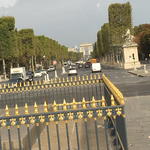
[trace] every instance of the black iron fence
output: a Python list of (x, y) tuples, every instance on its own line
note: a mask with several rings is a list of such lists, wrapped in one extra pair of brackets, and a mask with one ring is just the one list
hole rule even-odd
[(7, 105), (10, 107), (14, 107), (15, 104), (18, 104), (18, 106), (22, 106), (26, 103), (28, 103), (28, 105), (33, 105), (35, 101), (39, 105), (44, 103), (45, 100), (49, 103), (50, 103), (55, 100), (57, 100), (57, 103), (62, 103), (64, 99), (68, 102), (74, 98), (78, 101), (82, 99), (83, 97), (87, 100), (90, 100), (93, 96), (97, 99), (101, 99), (102, 95), (101, 91), (102, 87), (101, 79), (99, 73), (98, 75), (94, 74), (96, 75), (89, 76), (73, 77), (53, 80), (48, 83), (44, 83), (40, 82), (40, 84), (35, 84), (27, 86), (18, 87), (12, 88), (2, 88), (0, 92), (1, 92), (0, 99), (0, 108), (6, 107), (4, 106)]
[[(33, 90), (30, 94), (25, 91), (18, 91), (14, 93), (8, 92), (1, 92), (1, 105), (6, 105), (5, 109), (1, 109), (0, 126), (1, 133), (0, 134), (0, 149), (5, 150), (34, 150), (38, 149), (51, 150), (86, 150), (128, 150), (126, 131), (125, 120), (124, 103), (124, 99), (121, 93), (104, 75), (100, 78), (100, 76), (96, 75), (86, 80), (85, 77), (82, 79), (74, 81), (74, 80), (61, 83), (53, 83), (51, 87), (46, 87)], [(44, 97), (45, 93), (39, 94), (40, 92), (48, 89), (49, 97)], [(14, 96), (13, 100), (7, 99), (8, 94), (11, 98)], [(18, 101), (17, 99), (16, 101), (17, 95), (21, 95)], [(22, 97), (23, 92), (27, 95)], [(23, 108), (23, 103), (26, 103), (24, 107)], [(39, 95), (34, 96), (35, 93)], [(32, 105), (34, 101), (34, 108)], [(45, 105), (41, 105), (42, 102)], [(40, 102), (40, 97), (42, 99)], [(50, 98), (50, 101), (47, 99)]]

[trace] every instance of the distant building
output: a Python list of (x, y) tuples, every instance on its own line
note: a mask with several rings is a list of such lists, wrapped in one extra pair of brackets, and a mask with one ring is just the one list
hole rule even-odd
[(68, 48), (68, 52), (79, 52), (77, 48)]
[(92, 51), (93, 53), (93, 43), (87, 43), (85, 44), (81, 44), (80, 47), (79, 52), (82, 52), (83, 53), (83, 57), (86, 59), (90, 58), (91, 54)]

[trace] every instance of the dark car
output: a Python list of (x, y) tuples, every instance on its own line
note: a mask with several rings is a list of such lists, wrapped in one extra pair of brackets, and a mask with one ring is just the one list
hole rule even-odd
[(85, 68), (90, 68), (91, 67), (91, 63), (90, 62), (86, 62), (85, 64)]
[(78, 64), (78, 68), (83, 68), (83, 64)]

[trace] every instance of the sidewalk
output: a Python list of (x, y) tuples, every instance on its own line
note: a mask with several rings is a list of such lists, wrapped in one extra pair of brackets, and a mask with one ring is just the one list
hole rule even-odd
[(141, 67), (135, 70), (130, 70), (127, 72), (141, 77), (149, 77), (150, 75), (150, 64), (145, 65), (145, 69), (144, 66), (144, 64), (141, 64)]
[(125, 108), (126, 114), (127, 128), (127, 132), (128, 140), (129, 150), (149, 150), (150, 148), (150, 128), (149, 130), (150, 124), (150, 108), (149, 110), (150, 102), (150, 96), (137, 96), (133, 97), (126, 97), (126, 103)]
[(150, 70), (145, 70), (147, 71), (141, 70), (131, 70), (133, 71), (129, 71), (127, 72), (141, 77), (149, 77), (150, 75)]

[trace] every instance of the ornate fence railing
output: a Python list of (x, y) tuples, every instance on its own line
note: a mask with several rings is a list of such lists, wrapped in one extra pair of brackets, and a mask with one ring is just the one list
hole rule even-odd
[[(40, 88), (38, 92), (43, 89), (51, 89), (50, 93), (53, 94), (55, 89), (62, 89), (56, 92), (56, 95), (64, 93), (65, 92), (61, 90), (67, 88), (72, 90), (67, 90), (65, 94), (59, 98), (62, 101), (58, 101), (57, 97), (50, 96), (51, 100), (49, 101), (44, 98), (41, 102), (37, 101), (38, 96), (33, 99), (24, 99), (24, 101), (11, 101), (12, 105), (10, 105), (10, 101), (7, 101), (7, 97), (5, 97), (6, 102), (3, 101), (3, 106), (7, 103), (5, 109), (1, 109), (0, 126), (1, 133), (0, 134), (0, 149), (5, 150), (32, 150), (36, 149), (53, 150), (76, 150), (74, 149), (81, 150), (101, 150), (128, 150), (127, 138), (126, 131), (125, 118), (124, 105), (125, 107), (124, 99), (122, 94), (112, 82), (104, 75), (101, 78), (98, 74), (89, 78), (89, 76), (87, 81), (85, 77), (79, 80), (78, 79), (70, 81), (53, 83), (54, 84), (48, 83), (53, 86), (49, 87)], [(11, 96), (12, 93), (2, 92), (0, 96)], [(74, 95), (71, 97), (67, 97), (67, 95)], [(13, 96), (17, 94), (16, 90)], [(33, 94), (36, 91), (32, 90)], [(17, 91), (22, 94), (23, 92)], [(33, 107), (33, 102), (35, 102)], [(0, 103), (1, 103), (2, 97)]]

